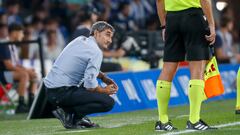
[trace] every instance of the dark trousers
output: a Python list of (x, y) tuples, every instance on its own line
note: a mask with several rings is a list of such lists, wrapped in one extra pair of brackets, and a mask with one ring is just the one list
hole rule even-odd
[(102, 112), (106, 112), (110, 111), (113, 107), (115, 102), (114, 101), (109, 95), (92, 92), (83, 87), (79, 87), (73, 86), (72, 87), (68, 87), (50, 88), (46, 88), (47, 92), (48, 100), (53, 106), (62, 108), (64, 110), (69, 113), (74, 113), (76, 117), (82, 118), (83, 117), (89, 114)]

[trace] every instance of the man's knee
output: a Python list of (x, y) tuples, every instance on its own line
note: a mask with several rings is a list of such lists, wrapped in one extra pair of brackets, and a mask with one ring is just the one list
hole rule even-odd
[(20, 72), (21, 79), (24, 79), (25, 81), (29, 81), (29, 76), (27, 72), (23, 71)]
[(15, 71), (14, 74), (14, 80), (19, 81), (29, 81), (29, 77), (27, 73), (28, 72), (22, 71)]
[(113, 109), (111, 108), (113, 108), (115, 103), (114, 99), (109, 96), (107, 97), (109, 98), (106, 98), (103, 104), (103, 109), (104, 107), (105, 112), (107, 112), (111, 110)]

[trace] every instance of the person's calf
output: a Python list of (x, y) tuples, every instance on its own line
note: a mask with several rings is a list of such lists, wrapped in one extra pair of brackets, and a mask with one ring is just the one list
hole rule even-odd
[(33, 102), (35, 97), (35, 95), (34, 94), (30, 92), (28, 95), (28, 106), (30, 109)]
[(27, 87), (29, 79), (27, 74), (23, 71), (14, 71), (13, 73), (13, 77), (14, 81), (18, 82), (18, 87), (17, 89), (19, 96), (24, 96), (27, 89)]
[(38, 80), (30, 80), (30, 84), (29, 88), (31, 89), (29, 89), (31, 93), (36, 93), (38, 86)]

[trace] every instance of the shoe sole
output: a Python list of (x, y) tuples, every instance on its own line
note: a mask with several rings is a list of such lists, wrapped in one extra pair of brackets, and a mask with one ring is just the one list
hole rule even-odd
[(155, 128), (155, 131), (160, 132), (164, 132), (166, 130), (156, 130)]
[(213, 130), (217, 130), (219, 128), (213, 128), (211, 127), (205, 130), (194, 129), (190, 128), (192, 129), (188, 128), (186, 128), (186, 130), (191, 131), (202, 131)]
[(88, 128), (92, 128), (93, 129), (100, 128), (100, 126), (93, 126), (91, 127), (85, 127)]
[(168, 132), (177, 131), (179, 129), (167, 130), (159, 130), (155, 129), (155, 131), (160, 132), (164, 132), (164, 131)]

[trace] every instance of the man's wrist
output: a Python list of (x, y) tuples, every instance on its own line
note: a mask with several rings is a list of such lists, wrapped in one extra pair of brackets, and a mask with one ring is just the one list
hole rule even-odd
[(105, 75), (103, 75), (101, 80), (103, 81), (103, 82), (107, 80), (107, 76)]
[(105, 82), (109, 79), (107, 75), (103, 74), (102, 78), (100, 79), (104, 82)]
[(106, 75), (102, 72), (100, 72), (100, 74), (99, 79), (103, 80), (104, 79)]

